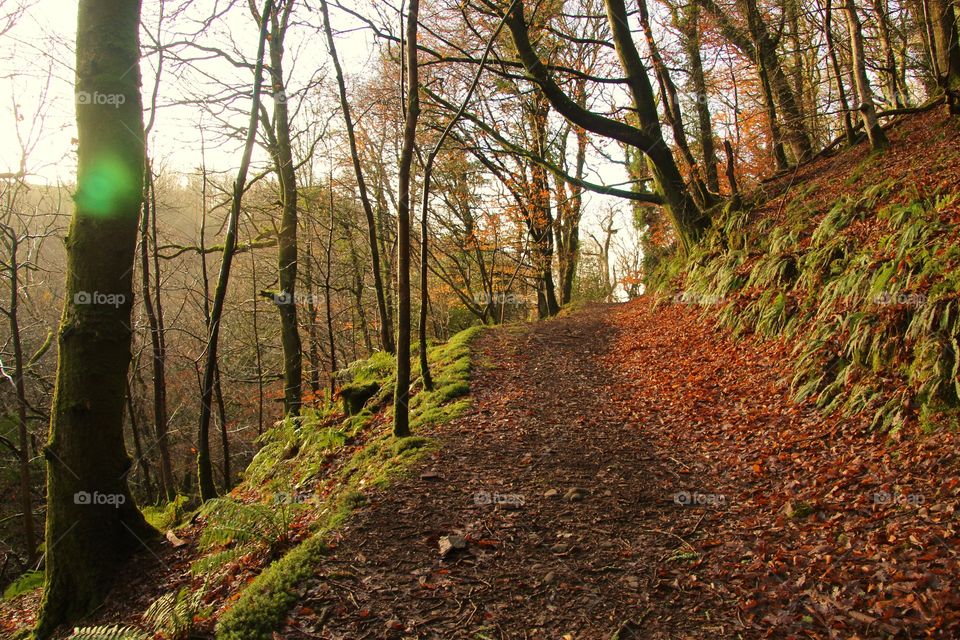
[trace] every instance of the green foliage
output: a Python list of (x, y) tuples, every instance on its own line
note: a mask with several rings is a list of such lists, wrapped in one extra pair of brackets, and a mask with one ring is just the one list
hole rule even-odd
[(202, 603), (203, 592), (184, 588), (178, 591), (163, 594), (149, 606), (143, 615), (144, 625), (153, 631), (148, 633), (139, 628), (132, 626), (110, 625), (75, 628), (68, 640), (148, 640), (158, 635), (168, 640), (184, 640), (190, 636), (198, 619), (209, 615), (209, 607), (205, 607)]
[(194, 628), (196, 619), (204, 616), (206, 610), (202, 602), (202, 591), (194, 591), (184, 588), (178, 591), (164, 594), (152, 603), (143, 616), (145, 623), (169, 640), (182, 640), (188, 637)]
[(149, 640), (152, 636), (134, 627), (115, 625), (110, 626), (83, 627), (74, 628), (74, 629), (68, 640)]
[(193, 575), (198, 576), (205, 576), (217, 573), (230, 565), (247, 553), (248, 549), (243, 546), (238, 546), (207, 554), (203, 556), (191, 564), (190, 570)]
[(43, 586), (45, 578), (44, 573), (40, 571), (27, 571), (6, 587), (3, 593), (3, 600), (10, 600), (39, 588)]
[(287, 490), (291, 487), (299, 486), (318, 472), (327, 456), (338, 450), (363, 424), (352, 424), (348, 427), (340, 425), (341, 415), (331, 407), (316, 409), (305, 407), (298, 418), (289, 417), (279, 422), (277, 426), (264, 433), (260, 440), (261, 447), (243, 474), (246, 484), (269, 490)]
[(393, 456), (399, 456), (409, 451), (414, 451), (422, 448), (426, 446), (431, 442), (428, 438), (413, 436), (411, 436), (395, 440), (392, 444)]
[[(922, 417), (934, 413), (928, 407), (957, 407), (960, 396), (960, 300), (960, 248), (955, 241), (956, 227), (947, 219), (958, 198), (952, 194), (889, 203), (897, 185), (890, 178), (866, 186), (858, 197), (840, 196), (823, 216), (811, 211), (806, 199), (809, 189), (802, 187), (787, 206), (783, 220), (752, 221), (745, 211), (726, 209), (720, 212), (705, 240), (682, 262), (675, 259), (647, 277), (647, 287), (676, 302), (711, 301), (700, 306), (721, 325), (735, 332), (795, 338), (793, 389), (796, 400), (811, 400), (825, 412), (838, 410), (847, 415), (866, 412), (877, 430), (898, 429), (909, 416), (908, 406), (918, 407)], [(876, 219), (887, 232), (876, 242), (865, 242), (857, 233), (858, 222)], [(851, 179), (859, 181), (873, 161), (866, 160)]]
[[(237, 602), (220, 617), (216, 630), (217, 640), (251, 640), (272, 637), (272, 631), (282, 623), (288, 610), (298, 599), (297, 585), (310, 577), (319, 558), (326, 550), (322, 535), (318, 533), (301, 544), (266, 569), (245, 589)], [(329, 524), (337, 524), (341, 519), (332, 518)]]
[(163, 532), (177, 527), (184, 519), (186, 505), (189, 501), (189, 496), (179, 495), (174, 500), (158, 506), (147, 506), (142, 509), (143, 514), (148, 523), (156, 529)]
[(395, 359), (390, 353), (380, 351), (373, 354), (368, 359), (355, 361), (337, 373), (338, 380), (343, 384), (363, 385), (373, 383), (379, 384), (392, 377), (395, 366)]
[[(259, 480), (267, 479), (271, 487), (300, 487), (307, 477), (320, 472), (320, 460), (351, 443), (359, 444), (334, 474), (331, 493), (313, 505), (318, 514), (312, 535), (274, 562), (248, 585), (234, 605), (219, 618), (215, 636), (221, 640), (271, 639), (274, 630), (283, 623), (290, 608), (300, 597), (300, 585), (314, 573), (314, 568), (326, 550), (325, 540), (353, 511), (366, 503), (365, 491), (372, 487), (383, 487), (398, 474), (406, 473), (413, 464), (435, 448), (433, 441), (421, 435), (395, 439), (389, 422), (374, 423), (375, 414), (368, 409), (378, 403), (376, 399), (367, 404), (368, 410), (346, 418), (331, 413), (283, 423), (263, 436), (264, 445), (246, 472), (246, 484), (259, 487)], [(470, 365), (470, 342), (483, 328), (471, 327), (455, 335), (445, 344), (432, 347), (428, 352), (435, 384), (434, 391), (418, 390), (411, 400), (411, 426), (415, 429), (449, 420), (463, 412), (468, 405)], [(264, 541), (275, 538), (280, 529), (261, 508), (265, 505), (239, 505), (229, 500), (209, 508), (217, 510), (218, 525), (209, 533), (204, 532), (200, 544), (238, 546), (243, 539)], [(351, 364), (344, 376), (353, 383), (377, 383), (392, 389), (393, 359), (379, 354), (369, 361)], [(304, 467), (314, 469), (304, 474), (296, 470)]]
[(201, 549), (210, 549), (215, 546), (240, 545), (262, 545), (272, 550), (288, 542), (290, 526), (297, 512), (303, 508), (302, 504), (294, 503), (291, 496), (284, 494), (276, 494), (269, 502), (240, 503), (228, 497), (219, 498), (207, 501), (201, 510), (201, 514), (205, 519), (205, 526), (198, 542)]

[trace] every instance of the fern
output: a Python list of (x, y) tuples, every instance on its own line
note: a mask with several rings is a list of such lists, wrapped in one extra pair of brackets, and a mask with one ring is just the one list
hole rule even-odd
[(74, 629), (68, 640), (149, 640), (150, 636), (139, 629), (129, 626), (114, 625), (112, 626), (102, 626), (78, 627)]
[(248, 551), (242, 547), (235, 547), (207, 555), (193, 562), (190, 567), (190, 571), (194, 576), (207, 575), (223, 569), (245, 554)]
[(242, 545), (263, 544), (272, 551), (289, 541), (289, 532), (295, 512), (303, 505), (291, 504), (289, 500), (275, 499), (272, 504), (262, 503), (243, 504), (226, 497), (208, 501), (203, 507), (203, 514), (208, 520), (199, 541), (200, 547), (208, 549), (218, 545), (226, 546), (235, 543)]
[(165, 594), (153, 602), (143, 615), (144, 621), (152, 628), (161, 633), (170, 640), (181, 640), (189, 636), (195, 625), (195, 619), (203, 613), (202, 596), (202, 591), (191, 591), (188, 587), (179, 591)]
[(195, 591), (185, 588), (177, 592), (168, 593), (161, 596), (151, 604), (143, 615), (144, 624), (154, 633), (148, 633), (136, 627), (127, 625), (97, 626), (75, 628), (68, 640), (148, 640), (158, 633), (168, 640), (185, 640), (195, 628), (195, 620), (205, 614), (202, 602), (202, 590)]

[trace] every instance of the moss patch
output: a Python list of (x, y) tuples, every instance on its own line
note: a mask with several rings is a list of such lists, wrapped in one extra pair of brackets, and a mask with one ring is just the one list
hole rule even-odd
[[(316, 512), (309, 536), (262, 572), (242, 591), (240, 597), (220, 616), (215, 637), (225, 640), (250, 640), (272, 637), (273, 630), (281, 626), (289, 610), (299, 598), (302, 584), (313, 575), (315, 567), (326, 551), (325, 540), (354, 510), (366, 504), (366, 491), (387, 486), (393, 478), (408, 471), (421, 458), (437, 448), (434, 440), (416, 435), (399, 439), (393, 437), (387, 390), (392, 394), (393, 359), (379, 353), (369, 360), (351, 364), (341, 378), (351, 385), (377, 384), (381, 390), (358, 415), (346, 417), (330, 407), (295, 420), (286, 420), (264, 435), (263, 446), (247, 470), (241, 492), (247, 489), (261, 492), (285, 488), (290, 491), (323, 485), (330, 491), (312, 501)], [(428, 354), (436, 388), (429, 392), (421, 390), (411, 399), (411, 424), (414, 429), (440, 424), (461, 414), (469, 405), (470, 341), (482, 330), (476, 326), (458, 334), (445, 344), (432, 347)], [(342, 462), (334, 471), (325, 471), (328, 463), (339, 455)]]

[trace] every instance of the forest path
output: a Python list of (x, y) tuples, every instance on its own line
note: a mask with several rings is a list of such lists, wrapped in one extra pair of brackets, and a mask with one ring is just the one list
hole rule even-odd
[[(621, 632), (621, 638), (729, 637), (736, 622), (735, 610), (713, 589), (703, 594), (689, 563), (697, 557), (687, 538), (701, 534), (719, 513), (713, 506), (687, 507), (673, 499), (677, 492), (703, 490), (703, 478), (691, 475), (692, 467), (678, 460), (674, 443), (645, 436), (645, 425), (658, 424), (658, 434), (688, 430), (687, 411), (697, 411), (698, 392), (672, 407), (648, 401), (675, 375), (665, 363), (699, 366), (681, 353), (697, 335), (677, 342), (666, 328), (671, 318), (642, 309), (649, 322), (634, 323), (637, 307), (596, 307), (544, 323), (486, 331), (474, 344), (473, 407), (467, 415), (428, 434), (443, 446), (417, 473), (378, 493), (340, 531), (332, 555), (323, 563), (282, 633), (283, 637), (362, 638), (607, 638), (631, 620), (637, 635)], [(440, 537), (463, 535), (468, 547), (442, 558), (437, 546)], [(691, 383), (712, 396), (717, 380), (707, 374)], [(697, 371), (686, 370), (683, 377), (697, 378)]]
[[(789, 400), (789, 344), (733, 337), (714, 328), (694, 304), (655, 304), (647, 298), (623, 305), (594, 307), (543, 323), (484, 331), (474, 344), (473, 407), (469, 414), (429, 432), (443, 447), (414, 474), (373, 495), (339, 533), (335, 548), (306, 588), (280, 636), (320, 638), (609, 640), (619, 628), (619, 640), (711, 638), (960, 638), (960, 432), (882, 434), (868, 430), (870, 416), (827, 417)], [(446, 535), (464, 535), (467, 547), (441, 558), (437, 543)]]

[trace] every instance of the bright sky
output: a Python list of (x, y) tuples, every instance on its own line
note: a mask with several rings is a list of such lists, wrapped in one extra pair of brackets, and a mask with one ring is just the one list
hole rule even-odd
[[(34, 181), (71, 181), (75, 171), (74, 48), (78, 0), (0, 0), (0, 17), (8, 12), (8, 5), (25, 1), (31, 4), (15, 26), (0, 39), (0, 173), (15, 172), (20, 165), (20, 139), (32, 149), (26, 166)], [(235, 168), (239, 143), (230, 143), (219, 149), (210, 117), (197, 106), (169, 104), (184, 97), (182, 79), (191, 82), (198, 93), (221, 79), (249, 82), (249, 71), (240, 71), (223, 61), (206, 61), (199, 64), (201, 72), (175, 78), (169, 57), (161, 79), (159, 109), (150, 142), (152, 155), (172, 169), (189, 173), (199, 164), (201, 126), (206, 140), (208, 166), (224, 170)], [(326, 48), (320, 39), (302, 29), (288, 36), (287, 69), (293, 87), (302, 86), (327, 64)], [(229, 39), (249, 49), (238, 52), (251, 61), (255, 55), (256, 28), (250, 14), (237, 10), (231, 19), (216, 24), (205, 44), (220, 46)], [(338, 49), (348, 74), (364, 69), (372, 50), (364, 32), (354, 31), (339, 40)], [(168, 20), (161, 35), (161, 42), (194, 40), (188, 36), (196, 19), (209, 14), (213, 0), (199, 0), (173, 27)], [(156, 75), (157, 55), (151, 55), (141, 61), (144, 103), (149, 102)], [(143, 30), (156, 34), (158, 18), (154, 3), (144, 2)], [(249, 102), (239, 103), (231, 123), (243, 128), (246, 124)], [(333, 14), (334, 28), (351, 26), (342, 15)], [(197, 51), (181, 49), (184, 55), (202, 55)], [(145, 47), (151, 40), (145, 34), (140, 40)]]
[[(75, 170), (74, 46), (78, 0), (0, 0), (0, 16), (6, 15), (15, 3), (30, 3), (26, 12), (9, 32), (0, 37), (0, 174), (19, 170), (21, 140), (30, 150), (26, 168), (32, 182), (73, 182)], [(201, 129), (205, 140), (207, 167), (216, 170), (234, 170), (238, 163), (240, 141), (232, 140), (218, 146), (217, 128), (203, 109), (195, 105), (169, 104), (184, 97), (184, 86), (195, 86), (195, 93), (212, 92), (221, 80), (249, 83), (250, 73), (219, 60), (200, 63), (201, 72), (185, 71), (180, 77), (168, 58), (161, 80), (160, 107), (149, 143), (152, 157), (170, 170), (188, 173), (200, 166)], [(159, 38), (164, 43), (195, 40), (207, 44), (237, 43), (246, 49), (229, 53), (251, 59), (255, 56), (256, 28), (252, 18), (245, 10), (231, 12), (231, 17), (214, 24), (209, 35), (201, 39), (189, 37), (197, 21), (210, 15), (212, 6), (224, 7), (222, 0), (196, 0), (173, 26), (168, 19)], [(293, 90), (306, 85), (328, 62), (322, 37), (312, 27), (298, 26), (287, 36), (287, 72)], [(348, 76), (359, 77), (372, 57), (371, 37), (363, 30), (349, 30), (357, 24), (336, 10), (331, 13), (335, 29), (350, 31), (338, 40), (338, 49)], [(629, 246), (636, 242), (625, 201), (588, 193), (583, 230), (599, 236), (598, 217), (611, 205), (619, 209), (617, 243)], [(156, 34), (158, 22), (157, 3), (145, 1), (141, 42), (147, 46), (151, 40), (145, 33)], [(144, 102), (149, 102), (156, 74), (157, 55), (141, 60)], [(597, 160), (591, 163), (609, 184), (623, 181), (622, 171)], [(249, 101), (238, 102), (229, 123), (239, 129), (246, 126)], [(311, 24), (320, 25), (319, 14), (306, 17)]]

